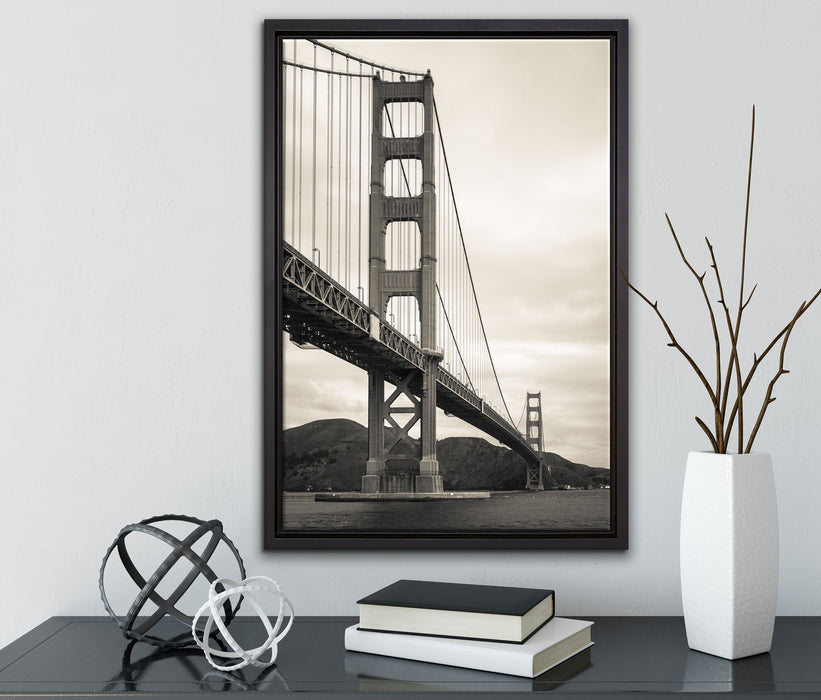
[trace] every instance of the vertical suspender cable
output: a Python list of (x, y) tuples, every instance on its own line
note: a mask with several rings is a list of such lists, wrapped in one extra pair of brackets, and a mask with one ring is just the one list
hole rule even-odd
[[(330, 203), (330, 232), (331, 232), (328, 269), (333, 275), (332, 265), (330, 262), (333, 251), (334, 242), (338, 237), (338, 230), (335, 229), (334, 210), (334, 201), (338, 203), (335, 178), (336, 172), (336, 140), (335, 122), (332, 121), (330, 127), (330, 151), (331, 175), (329, 195)], [(336, 76), (332, 75), (330, 79), (332, 83), (331, 94), (331, 110), (335, 120), (338, 118), (339, 114), (336, 108), (336, 86), (335, 82)]]
[[(411, 226), (412, 263), (412, 267), (417, 269), (421, 268), (421, 236), (416, 236), (415, 226)], [(413, 308), (413, 325), (414, 333), (416, 334), (421, 345), (421, 311), (418, 299)], [(416, 139), (417, 135), (418, 120), (417, 117), (418, 113), (417, 102), (411, 102), (408, 107), (412, 109), (412, 118), (413, 128), (411, 136)], [(418, 161), (416, 169), (417, 183), (413, 191), (417, 191), (418, 181), (420, 174), (420, 170), (424, 171), (424, 154), (423, 159)], [(434, 349), (436, 346), (436, 336), (430, 340)], [(435, 277), (433, 280), (434, 289), (437, 282)], [(438, 329), (438, 324), (434, 324), (434, 329)], [(431, 253), (435, 256), (435, 250)]]
[(337, 164), (337, 183), (336, 187), (337, 197), (337, 221), (336, 230), (337, 252), (337, 270), (336, 279), (341, 280), (342, 250), (342, 219), (341, 215), (342, 205), (342, 119), (343, 115), (342, 106), (342, 77), (340, 73), (338, 77), (339, 84), (337, 94), (337, 111), (338, 117), (337, 124), (338, 128), (337, 143), (337, 151), (338, 155)]
[[(463, 265), (463, 296), (466, 310), (465, 317), (465, 343), (468, 354), (468, 370), (472, 380), (474, 376), (473, 370), (474, 366), (473, 357), (474, 349), (472, 343), (471, 328), (471, 318), (472, 308), (468, 294), (467, 285), (465, 284), (464, 267)], [(460, 255), (464, 256), (464, 246), (460, 246)]]
[[(437, 233), (435, 254), (438, 262), (436, 286), (437, 290), (437, 340), (435, 345), (435, 349), (445, 352), (440, 343), (447, 337), (443, 331), (442, 314), (439, 307), (442, 302), (442, 291), (446, 286), (445, 280), (446, 270), (444, 263), (444, 258), (442, 248), (443, 234), (440, 222), (440, 209), (437, 205), (434, 218), (436, 223), (436, 231)], [(434, 173), (434, 192), (438, 192), (438, 183), (436, 180), (439, 171), (437, 166)], [(435, 150), (431, 153), (435, 163), (438, 156)], [(445, 357), (439, 366), (445, 368)], [(420, 242), (420, 268), (421, 266), (421, 240)]]
[(352, 182), (353, 172), (352, 167), (353, 141), (354, 137), (353, 130), (353, 84), (349, 68), (346, 63), (347, 97), (346, 109), (347, 113), (346, 142), (346, 257), (346, 288), (351, 289), (353, 273), (352, 267), (353, 261), (351, 254), (352, 250), (351, 245), (353, 202), (353, 193)]
[[(453, 237), (450, 222), (449, 210), (446, 192), (445, 173), (443, 172), (441, 179), (442, 189), (438, 196), (443, 201), (445, 221), (444, 224), (448, 233), (448, 250), (450, 274), (449, 283), (449, 306), (448, 310), (451, 315), (458, 317), (458, 296), (456, 278), (456, 258), (454, 252)], [(453, 331), (452, 336), (455, 352), (457, 349), (457, 342), (458, 322), (456, 327)], [(453, 360), (454, 374), (457, 367), (457, 357), (454, 356)], [(440, 163), (441, 161), (441, 147), (440, 149)]]
[(462, 337), (462, 328), (464, 316), (461, 301), (461, 294), (459, 268), (459, 262), (455, 236), (453, 236), (453, 226), (450, 205), (449, 195), (445, 195), (448, 196), (447, 205), (448, 226), (451, 238), (451, 243), (453, 263), (453, 279), (452, 286), (454, 298), (453, 305), (458, 321), (455, 330), (455, 335), (454, 339), (458, 347), (461, 347)]
[[(418, 267), (414, 259), (414, 250), (416, 238), (414, 229), (415, 225), (413, 221), (408, 221), (406, 227), (407, 232), (405, 245), (407, 261), (407, 269), (412, 270)], [(409, 337), (416, 337), (417, 333), (415, 320), (419, 301), (418, 297), (413, 296), (408, 298), (408, 333)], [(417, 176), (418, 164), (415, 159), (408, 159), (408, 167), (413, 167), (413, 188), (412, 192), (416, 193)], [(405, 103), (407, 112), (406, 118), (407, 126), (404, 133), (406, 137), (410, 137), (411, 127), (411, 123), (410, 102)], [(409, 203), (413, 200), (409, 199)]]
[[(327, 162), (326, 166), (327, 178), (326, 201), (326, 237), (325, 262), (326, 268), (330, 273), (331, 247), (331, 232), (332, 210), (332, 189), (333, 167), (332, 157), (333, 141), (333, 74), (329, 72), (328, 79), (328, 126), (327, 149)], [(331, 72), (334, 68), (334, 54), (331, 52), (330, 59)]]
[[(386, 161), (383, 173), (383, 184), (385, 187), (385, 195), (389, 196), (393, 193), (395, 196), (395, 190), (389, 190), (387, 186), (388, 182), (391, 181), (391, 188), (393, 188), (393, 180), (392, 173), (393, 161)], [(392, 236), (387, 238), (386, 242), (390, 247), (390, 254), (386, 256), (388, 266), (393, 269), (398, 269), (394, 257), (394, 245), (395, 233)], [(384, 103), (383, 108), (385, 112), (382, 118), (387, 120), (387, 124), (390, 126), (391, 136), (395, 136), (390, 109), (388, 103)], [(385, 82), (392, 82), (394, 73), (386, 71), (384, 78)], [(395, 232), (398, 226), (394, 225), (390, 229)]]
[[(452, 278), (451, 286), (453, 297), (453, 310), (457, 314), (458, 322), (455, 330), (454, 341), (457, 347), (460, 347), (462, 336), (461, 327), (463, 323), (463, 315), (461, 307), (461, 291), (459, 285), (459, 263), (457, 245), (453, 230), (453, 224), (451, 212), (449, 195), (445, 195), (447, 198), (447, 212), (449, 236), (451, 240)], [(443, 181), (443, 185), (448, 184)]]
[(469, 289), (467, 283), (467, 278), (464, 263), (465, 254), (464, 241), (460, 245), (460, 253), (463, 263), (462, 267), (463, 275), (463, 290), (466, 312), (465, 343), (469, 352), (469, 362), (468, 367), (472, 381), (474, 378), (474, 355), (475, 349), (472, 342), (472, 323), (471, 325), (472, 308), (471, 299), (469, 295)]
[(342, 152), (342, 134), (344, 130), (343, 123), (345, 112), (342, 108), (342, 73), (339, 77), (339, 90), (337, 94), (337, 109), (339, 113), (337, 146), (336, 190), (337, 194), (336, 217), (337, 221), (336, 230), (336, 248), (337, 252), (336, 279), (343, 281), (342, 271), (345, 231), (345, 227), (342, 212), (342, 201), (345, 197), (344, 188), (345, 177), (343, 173)]
[[(317, 91), (319, 74), (314, 70), (313, 83), (313, 102), (312, 119), (313, 125), (312, 148), (312, 203), (311, 208), (312, 256), (316, 246), (316, 197), (317, 175), (316, 163), (317, 131)], [(316, 68), (317, 46), (313, 44), (313, 57), (314, 69)]]
[[(373, 80), (368, 80), (368, 98), (367, 103), (370, 112), (373, 108)], [(367, 138), (367, 155), (366, 163), (369, 165), (372, 161), (372, 142), (371, 138)], [(370, 192), (371, 186), (371, 179), (370, 170), (368, 170), (368, 192)], [(376, 303), (376, 300), (372, 300), (368, 297), (368, 303), (372, 304)], [(368, 127), (367, 130), (369, 136), (371, 131), (372, 127)], [(368, 207), (370, 203), (370, 199), (368, 197)], [(372, 119), (367, 120), (372, 124)]]
[[(455, 335), (453, 339), (457, 347), (462, 348), (463, 334), (462, 329), (465, 323), (465, 313), (462, 307), (462, 290), (461, 283), (462, 277), (459, 273), (459, 251), (456, 246), (456, 236), (453, 235), (453, 214), (450, 204), (450, 195), (448, 195), (447, 205), (448, 207), (448, 227), (452, 241), (451, 246), (453, 249), (453, 304), (456, 315), (459, 321), (456, 325)], [(467, 367), (462, 359), (462, 369), (467, 373)]]
[[(289, 216), (287, 204), (288, 193), (288, 151), (286, 147), (286, 143), (283, 143), (284, 162), (283, 167), (284, 176), (280, 186), (280, 194), (283, 205), (283, 221), (284, 229), (282, 233), (284, 240), (288, 240)], [(283, 141), (287, 142), (288, 130), (290, 126), (288, 122), (288, 109), (287, 105), (288, 95), (288, 78), (289, 66), (285, 65), (283, 69)]]
[[(456, 331), (457, 332), (456, 341), (460, 349), (464, 344), (464, 308), (462, 291), (461, 286), (461, 261), (458, 254), (458, 242), (457, 238), (454, 234), (454, 229), (451, 204), (450, 199), (448, 194), (448, 208), (449, 228), (451, 233), (452, 239), (454, 274), (454, 301), (459, 320)], [(467, 373), (467, 367), (463, 359), (462, 361), (463, 369)]]
[[(399, 224), (399, 234), (396, 238), (398, 261), (398, 268), (404, 270), (408, 269), (405, 258), (404, 232), (408, 229), (406, 221)], [(407, 300), (403, 297), (398, 300), (399, 310), (399, 326), (403, 334), (407, 335), (407, 329), (405, 325), (404, 312)], [(401, 139), (403, 135), (403, 103), (399, 102), (398, 126), (398, 135)], [(394, 167), (393, 170), (395, 174), (397, 162), (404, 174), (404, 164), (400, 158), (393, 162)], [(406, 217), (408, 216), (408, 201), (406, 200), (403, 210)], [(408, 192), (410, 196), (410, 188), (406, 175), (405, 182)]]
[[(414, 267), (421, 267), (421, 238), (414, 236)], [(419, 104), (421, 103), (413, 102), (413, 137), (418, 139), (419, 133), (418, 129)], [(424, 146), (423, 148), (423, 158), (420, 162), (422, 172), (421, 173), (422, 185), (424, 189)], [(436, 255), (436, 251), (432, 251), (434, 255)]]
[[(291, 198), (290, 219), (288, 229), (288, 238), (293, 244), (296, 239), (295, 232), (296, 210), (295, 202), (296, 188), (296, 154), (295, 150), (296, 134), (296, 68), (291, 68), (292, 81), (291, 138), (291, 147), (290, 151), (291, 155)], [(293, 41), (293, 50), (294, 62), (296, 62), (296, 40)]]
[[(434, 138), (433, 138), (437, 164), (436, 171), (437, 217), (438, 247), (438, 257), (442, 262), (441, 272), (443, 281), (443, 288), (445, 292), (441, 300), (443, 306), (450, 304), (449, 258), (447, 254), (447, 233), (444, 224), (442, 202), (440, 193), (444, 191), (441, 185), (441, 152), (436, 141), (435, 135), (438, 130), (438, 125), (434, 122)], [(443, 351), (445, 355), (444, 359), (449, 368), (451, 351), (445, 349), (445, 340), (449, 338), (449, 334), (443, 336)], [(443, 315), (447, 313), (447, 309), (443, 308)]]
[(361, 293), (362, 289), (362, 227), (361, 223), (362, 213), (362, 158), (363, 154), (362, 101), (364, 86), (362, 75), (362, 65), (360, 62), (359, 67), (359, 72), (360, 76), (358, 84), (359, 111), (358, 114), (358, 148), (359, 156), (358, 179), (357, 220), (358, 242), (357, 269), (357, 290), (358, 298), (363, 301)]
[(280, 184), (280, 194), (283, 204), (283, 223), (284, 229), (282, 233), (283, 240), (288, 240), (289, 220), (289, 213), (287, 205), (289, 183), (288, 182), (288, 158), (289, 156), (287, 146), (288, 131), (290, 127), (288, 120), (288, 80), (289, 66), (285, 65), (283, 69), (283, 146), (284, 160), (283, 171), (284, 175), (283, 180)]
[[(351, 140), (351, 91), (352, 83), (350, 73), (347, 77), (346, 106), (347, 111), (346, 138), (346, 287), (350, 289), (351, 255), (350, 245), (351, 213)], [(349, 62), (346, 58), (346, 72), (349, 72)]]
[[(349, 161), (348, 154), (350, 134), (350, 78), (346, 76), (345, 81), (345, 141), (345, 207), (344, 224), (345, 240), (343, 248), (344, 250), (344, 284), (347, 289), (349, 285), (349, 277), (348, 272), (350, 264), (349, 249), (349, 237), (348, 214), (350, 205), (348, 188), (349, 176)], [(345, 72), (349, 73), (349, 58), (346, 57)], [(340, 277), (340, 281), (343, 281), (343, 277)]]
[[(442, 195), (445, 190), (442, 184), (441, 153), (437, 140), (434, 137), (434, 143), (437, 153), (437, 207), (441, 213), (441, 229), (443, 232), (442, 248), (445, 271), (446, 293), (445, 300), (446, 304), (445, 313), (452, 312), (452, 273), (451, 256), (449, 250), (450, 244), (446, 225), (445, 212)], [(455, 349), (451, 349), (448, 354), (450, 355), (449, 363), (451, 367), (452, 374), (455, 366)], [(436, 133), (438, 133), (438, 123), (435, 123)], [(453, 340), (452, 331), (449, 335), (449, 339)]]
[(298, 234), (298, 249), (302, 249), (302, 193), (303, 171), (303, 83), (304, 81), (303, 70), (301, 67), (299, 70), (299, 158), (299, 165), (297, 170), (299, 179), (298, 194), (298, 224), (297, 228)]

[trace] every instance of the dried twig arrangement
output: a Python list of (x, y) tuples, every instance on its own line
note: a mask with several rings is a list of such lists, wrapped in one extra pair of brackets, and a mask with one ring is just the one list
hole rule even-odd
[[(745, 299), (745, 279), (747, 236), (755, 124), (755, 109), (753, 105), (750, 151), (741, 265), (741, 276), (738, 303), (734, 322), (725, 293), (714, 251), (709, 240), (705, 236), (719, 297), (716, 302), (718, 310), (723, 313), (730, 340), (730, 352), (725, 371), (722, 375), (722, 347), (718, 321), (705, 284), (706, 271), (699, 274), (686, 257), (669, 217), (664, 214), (681, 258), (698, 283), (709, 314), (715, 345), (715, 382), (713, 386), (705, 374), (679, 342), (659, 309), (657, 301), (652, 301), (629, 282), (621, 269), (621, 274), (628, 286), (654, 310), (670, 339), (668, 346), (677, 349), (687, 361), (705, 388), (710, 398), (713, 410), (712, 430), (700, 416), (694, 417), (697, 423), (707, 436), (715, 453), (727, 453), (731, 434), (737, 420), (737, 453), (750, 452), (768, 407), (777, 399), (773, 394), (774, 387), (779, 378), (790, 371), (784, 368), (785, 349), (797, 321), (821, 294), (821, 288), (808, 302), (804, 301), (790, 320), (760, 354), (754, 354), (751, 366), (743, 379), (738, 344), (743, 314), (757, 288), (755, 284)], [(780, 341), (780, 351), (778, 367), (768, 386), (753, 428), (745, 445), (744, 438), (744, 396), (760, 363)], [(735, 401), (729, 406), (730, 390), (735, 384)]]

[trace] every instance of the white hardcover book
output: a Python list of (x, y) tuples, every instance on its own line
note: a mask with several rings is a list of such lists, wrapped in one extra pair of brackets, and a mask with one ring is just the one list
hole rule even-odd
[(359, 630), (355, 624), (345, 630), (345, 650), (361, 652), (533, 678), (539, 675), (592, 645), (590, 632), (593, 622), (555, 617), (523, 644), (406, 634)]

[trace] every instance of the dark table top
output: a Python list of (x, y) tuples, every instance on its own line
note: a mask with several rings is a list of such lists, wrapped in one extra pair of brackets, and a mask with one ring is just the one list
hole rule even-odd
[[(136, 693), (152, 696), (199, 697), (260, 690), (273, 697), (300, 691), (304, 697), (324, 697), (335, 694), (412, 698), (443, 692), (467, 696), (480, 692), (498, 696), (528, 692), (550, 692), (549, 697), (608, 697), (632, 691), (668, 696), (674, 694), (754, 696), (761, 694), (804, 694), (821, 698), (821, 618), (778, 618), (771, 653), (732, 662), (687, 649), (683, 619), (664, 617), (591, 617), (595, 646), (534, 680), (345, 651), (342, 632), (357, 619), (337, 617), (298, 617), (289, 635), (281, 642), (276, 666), (265, 670), (246, 668), (229, 674), (212, 669), (199, 649), (170, 650), (127, 641), (108, 617), (53, 617), (0, 651), (0, 695), (18, 694), (85, 695)], [(237, 618), (230, 628), (240, 642), (258, 637), (259, 621), (255, 618)]]

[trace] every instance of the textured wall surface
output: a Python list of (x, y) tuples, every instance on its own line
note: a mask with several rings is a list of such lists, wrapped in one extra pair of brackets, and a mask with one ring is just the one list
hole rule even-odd
[[(630, 550), (626, 552), (348, 553), (263, 553), (261, 547), (261, 22), (266, 17), (339, 16), (334, 2), (75, 2), (7, 0), (0, 5), (0, 470), (0, 646), (53, 614), (103, 614), (95, 579), (102, 554), (121, 525), (164, 511), (220, 517), (254, 573), (273, 576), (284, 586), (299, 614), (355, 614), (355, 598), (395, 578), (411, 576), (556, 588), (559, 614), (679, 614), (678, 523), (686, 452), (706, 445), (691, 416), (705, 410), (705, 395), (648, 310), (632, 299), (630, 329)], [(710, 235), (730, 286), (737, 290), (751, 103), (757, 106), (757, 143), (747, 278), (760, 283), (746, 318), (747, 360), (821, 283), (819, 81), (816, 34), (821, 6), (811, 0), (742, 2), (630, 0), (583, 2), (509, 0), (503, 8), (508, 17), (614, 17), (630, 19), (630, 276), (653, 296), (696, 356), (708, 359), (713, 338), (695, 285), (682, 266), (664, 225), (668, 211), (699, 268), (707, 268), (702, 236)], [(791, 340), (788, 367), (757, 444), (773, 456), (780, 513), (781, 566), (779, 615), (821, 614), (817, 459), (814, 445), (821, 419), (821, 367), (814, 361), (821, 338), (821, 307), (808, 313)], [(401, 13), (421, 17), (499, 17), (499, 3), (417, 1)], [(351, 5), (360, 17), (399, 15), (370, 0)]]

